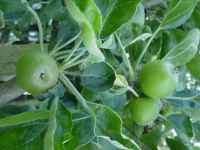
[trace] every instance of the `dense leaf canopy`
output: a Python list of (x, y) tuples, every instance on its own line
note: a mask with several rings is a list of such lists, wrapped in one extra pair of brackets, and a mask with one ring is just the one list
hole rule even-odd
[[(200, 35), (200, 0), (195, 0), (0, 0), (0, 150), (157, 150), (200, 150), (200, 139), (200, 65), (199, 49)], [(29, 58), (24, 58), (20, 68), (17, 64), (24, 53), (29, 54)], [(53, 83), (47, 86), (47, 81), (56, 73), (56, 78)], [(53, 62), (56, 69), (52, 69), (49, 63), (42, 56)], [(39, 78), (43, 79), (39, 85), (46, 88), (42, 90), (37, 89)], [(37, 57), (32, 61), (32, 51), (37, 51)], [(23, 84), (29, 83), (29, 90)], [(42, 62), (46, 67), (41, 67)], [(21, 71), (16, 74), (16, 69)], [(49, 76), (44, 76), (47, 71)], [(20, 79), (20, 84), (15, 81)], [(34, 68), (25, 66), (34, 66)]]

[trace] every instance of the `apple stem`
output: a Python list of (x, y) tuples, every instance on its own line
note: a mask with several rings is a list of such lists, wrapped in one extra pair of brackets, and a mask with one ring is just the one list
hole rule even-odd
[(79, 58), (80, 58), (84, 55), (86, 51), (84, 50), (82, 51), (75, 57), (67, 62), (65, 62), (62, 64), (63, 70), (65, 70), (69, 68), (77, 65), (86, 61), (87, 58), (84, 58), (79, 60)]
[(167, 99), (176, 100), (189, 101), (194, 99), (200, 97), (200, 95), (194, 95), (196, 96), (184, 97), (177, 97), (175, 96), (165, 98)]
[(127, 88), (132, 94), (138, 98), (139, 96), (139, 95), (132, 87), (128, 86)]
[(85, 99), (75, 87), (69, 79), (62, 73), (60, 75), (60, 79), (62, 82), (70, 91), (76, 98), (84, 109), (92, 116), (95, 118), (95, 113), (93, 111), (88, 105)]
[(58, 46), (55, 46), (54, 48), (50, 53), (51, 56), (56, 54), (56, 52), (57, 52), (65, 47), (73, 42), (78, 38), (80, 37), (81, 33), (80, 31), (79, 33), (72, 38), (62, 45)]
[(74, 45), (74, 47), (71, 52), (64, 61), (64, 62), (68, 62), (72, 57), (76, 51), (80, 46), (82, 42), (82, 39), (78, 39), (77, 43)]
[(152, 42), (157, 35), (161, 29), (159, 26), (157, 29), (153, 34), (144, 48), (139, 57), (136, 63), (136, 68), (135, 66), (136, 70), (138, 70), (139, 64), (141, 63), (142, 59), (147, 51)]
[(36, 20), (39, 32), (39, 38), (41, 51), (45, 51), (44, 45), (44, 41), (43, 36), (44, 35), (43, 32), (42, 24), (40, 19), (38, 15), (32, 7), (31, 8), (27, 0), (21, 0), (21, 1), (33, 16), (35, 19)]
[(122, 58), (126, 66), (128, 67), (129, 71), (130, 79), (131, 81), (134, 80), (134, 71), (132, 67), (131, 63), (127, 55), (125, 48), (122, 43), (120, 38), (116, 32), (115, 35), (120, 47), (122, 55)]

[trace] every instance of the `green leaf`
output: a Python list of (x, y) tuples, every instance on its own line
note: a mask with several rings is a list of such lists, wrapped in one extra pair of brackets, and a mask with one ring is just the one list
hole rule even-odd
[[(120, 117), (114, 112), (110, 109), (102, 105), (103, 106), (99, 105), (96, 105), (96, 109), (93, 105), (93, 108), (95, 108), (95, 112), (97, 121), (96, 126), (97, 126), (96, 130), (96, 134), (99, 136), (108, 136), (115, 137), (116, 135), (120, 135), (121, 133), (122, 128), (121, 130), (121, 128), (122, 126)], [(115, 126), (112, 125), (114, 122)], [(106, 116), (108, 117), (105, 117)]]
[(79, 8), (85, 15), (90, 23), (93, 27), (94, 31), (97, 33), (99, 33), (101, 28), (102, 22), (102, 16), (100, 11), (99, 8), (98, 8), (93, 0), (75, 0), (76, 3)]
[(111, 139), (111, 138), (105, 136), (102, 136), (98, 137), (98, 144), (101, 145), (102, 149), (103, 149), (107, 150), (105, 149), (114, 150), (129, 150), (129, 148), (124, 146), (124, 145), (121, 144), (117, 141)]
[[(184, 98), (184, 97), (188, 97), (190, 98), (185, 101), (183, 100), (185, 99), (177, 100), (176, 101), (176, 97), (172, 100), (170, 100), (170, 102), (173, 106), (174, 108), (172, 109), (176, 111), (174, 112), (180, 112), (188, 116), (189, 116), (192, 121), (192, 122), (196, 122), (200, 121), (200, 117), (199, 115), (200, 111), (199, 98), (195, 96), (195, 99), (194, 97), (197, 93), (190, 91), (188, 92), (183, 92), (180, 96)], [(179, 95), (179, 94), (177, 95), (178, 97)]]
[(9, 150), (43, 150), (43, 142), (42, 137), (45, 126), (46, 125), (41, 122), (39, 123), (34, 123), (28, 126), (16, 128), (5, 128), (4, 130), (0, 130), (0, 146), (2, 149)]
[(200, 11), (198, 6), (194, 11), (192, 15), (192, 18), (198, 28), (200, 28), (200, 18), (199, 20), (200, 16)]
[(153, 35), (149, 33), (144, 33), (140, 35), (131, 41), (127, 44), (124, 46), (127, 47), (139, 41), (144, 41), (151, 37)]
[(125, 93), (121, 94), (117, 92), (107, 91), (105, 92), (99, 93), (98, 98), (99, 96), (98, 101), (99, 99), (102, 103), (102, 104), (107, 106), (111, 108), (115, 111), (117, 112), (121, 112), (126, 104), (127, 102), (127, 97)]
[(171, 150), (179, 150), (177, 149), (184, 150), (188, 150), (188, 147), (185, 145), (184, 144), (180, 139), (176, 138), (177, 139), (166, 139), (167, 143)]
[(5, 27), (5, 23), (4, 14), (0, 8), (0, 29)]
[(65, 107), (63, 103), (60, 102), (58, 105), (58, 108), (56, 116), (57, 120), (58, 127), (61, 126), (63, 130), (63, 132), (70, 132), (72, 128), (72, 116), (69, 110)]
[(161, 139), (162, 135), (162, 133), (161, 126), (159, 126), (157, 127), (148, 133), (142, 135), (141, 141), (146, 145), (148, 145), (149, 148), (150, 146), (152, 150), (157, 149), (157, 145), (158, 145)]
[(195, 122), (200, 121), (200, 115), (199, 117), (200, 109), (198, 108), (183, 108), (182, 111), (183, 112), (189, 116), (190, 116), (190, 117), (194, 123)]
[(27, 106), (23, 106), (11, 105), (3, 105), (5, 106), (1, 107), (0, 112), (0, 118), (4, 118), (10, 116), (10, 115), (14, 115), (22, 113), (26, 111), (27, 111)]
[(171, 115), (169, 118), (170, 121), (172, 122), (175, 129), (179, 135), (180, 135), (183, 139), (185, 135), (190, 138), (194, 136), (193, 135), (192, 123), (189, 117), (188, 117), (184, 115)]
[(115, 111), (120, 113), (120, 111), (121, 113), (124, 107), (127, 103), (127, 96), (125, 92), (121, 93), (117, 92), (119, 91), (108, 90), (110, 91), (100, 92), (93, 92), (85, 88), (83, 88), (82, 92), (81, 92), (83, 96), (88, 100), (86, 101), (95, 102), (101, 102), (102, 104), (107, 106), (111, 108)]
[(189, 19), (193, 12), (193, 11), (197, 4), (199, 0), (179, 0), (179, 1), (176, 6), (169, 11), (162, 22), (160, 26), (163, 29), (170, 29), (175, 28), (183, 24)]
[(79, 148), (76, 149), (78, 150), (102, 150), (102, 145), (98, 145), (98, 144), (94, 142), (90, 142), (90, 143), (84, 145), (79, 147)]
[(23, 8), (21, 6), (21, 1), (19, 0), (12, 1), (6, 0), (1, 0), (0, 3), (0, 9), (5, 12), (7, 13), (10, 12), (14, 12), (23, 10)]
[[(109, 108), (105, 106), (91, 103), (91, 105), (95, 112), (96, 116), (96, 125), (95, 132), (97, 136), (107, 136), (114, 140), (118, 141), (118, 142), (126, 147), (130, 148), (134, 150), (140, 150), (140, 147), (131, 139), (125, 136), (122, 132), (122, 121), (119, 115), (113, 111)], [(114, 127), (113, 125), (114, 123)]]
[[(51, 19), (55, 19), (57, 22), (58, 20), (63, 22), (64, 20), (65, 19), (66, 19), (67, 12), (65, 11), (65, 7), (63, 6), (62, 1), (58, 0), (51, 0), (45, 5), (44, 9), (40, 9), (39, 15), (42, 22), (45, 22), (43, 21), (47, 22)], [(70, 26), (71, 26), (71, 24), (67, 24)], [(57, 9), (58, 8), (60, 9)]]
[[(123, 46), (125, 47), (125, 45), (126, 45), (132, 41), (133, 39), (134, 41), (135, 36), (136, 36), (133, 31), (135, 25), (131, 22), (133, 21), (129, 21), (129, 22), (125, 24), (117, 30), (117, 34), (119, 37)], [(119, 41), (116, 39), (118, 46), (119, 47)], [(119, 48), (117, 50), (119, 51), (121, 50), (118, 50)]]
[(104, 91), (109, 89), (113, 86), (115, 79), (115, 73), (111, 66), (103, 62), (99, 63), (96, 63), (88, 66), (84, 71), (81, 77), (82, 85), (91, 90), (95, 92), (99, 92)]
[(65, 149), (70, 149), (68, 150), (76, 149), (78, 146), (86, 144), (90, 141), (95, 137), (94, 126), (95, 124), (93, 118), (90, 117), (92, 116), (87, 116), (83, 115), (85, 116), (80, 116), (76, 118), (73, 119), (73, 127), (71, 137), (67, 140), (65, 142), (65, 146), (64, 144)]
[(138, 5), (135, 13), (133, 17), (133, 23), (134, 23), (140, 26), (144, 26), (145, 20), (145, 9), (142, 3), (138, 3), (140, 4)]
[(130, 149), (122, 145), (118, 142), (113, 140), (108, 137), (104, 136), (100, 136), (97, 138), (97, 142), (92, 142), (82, 146), (77, 149), (80, 150), (128, 150)]
[(69, 137), (68, 137), (72, 130), (73, 125), (72, 124), (72, 116), (70, 112), (68, 110), (64, 105), (64, 104), (60, 102), (58, 105), (58, 109), (56, 113), (57, 129), (56, 128), (55, 139), (55, 148), (57, 149), (61, 149), (62, 146), (63, 148), (63, 142), (67, 140), (68, 140)]
[[(42, 21), (42, 24), (49, 24), (47, 23), (51, 20), (54, 20), (55, 24), (54, 22), (47, 30), (48, 33), (46, 34), (50, 35), (49, 44), (49, 46), (48, 46), (50, 50), (54, 49), (56, 45), (59, 46), (65, 44), (67, 43), (65, 42), (76, 36), (80, 31), (79, 26), (77, 23), (66, 10), (66, 8), (63, 4), (63, 1), (59, 0), (50, 0), (49, 2), (44, 5), (43, 6), (38, 13), (41, 21)], [(40, 3), (36, 3), (36, 5), (42, 3), (38, 2)]]
[(195, 140), (200, 141), (200, 122), (197, 122), (193, 124), (193, 127)]
[(100, 0), (95, 0), (96, 3), (99, 8), (100, 9), (104, 19), (105, 17), (109, 12), (110, 9), (115, 1), (116, 0), (104, 0), (98, 1)]
[[(43, 137), (44, 131), (46, 130), (47, 126), (46, 122), (38, 122), (40, 121), (36, 122), (30, 123), (32, 124), (24, 127), (26, 130), (26, 132), (22, 134), (23, 135), (19, 138), (22, 143), (22, 144), (26, 145), (24, 144), (29, 144), (34, 141), (38, 139), (39, 137)], [(42, 141), (41, 142), (42, 144)]]
[(11, 116), (10, 116), (3, 118), (0, 119), (0, 127), (5, 127), (14, 126), (18, 125), (32, 122), (38, 120), (45, 120), (49, 118), (49, 111), (39, 110), (38, 111), (26, 112)]
[(97, 142), (91, 142), (78, 148), (78, 150), (128, 150), (130, 149), (122, 145), (118, 142), (113, 140), (108, 137), (104, 136), (100, 136), (97, 138)]
[(129, 148), (119, 143), (119, 142), (112, 139), (108, 137), (104, 136), (99, 136), (98, 139), (98, 144), (101, 145), (102, 149), (117, 150), (123, 150), (121, 149), (125, 150), (129, 150)]
[(116, 40), (114, 36), (115, 35), (110, 35), (112, 36), (108, 36), (110, 37), (103, 42), (105, 43), (102, 43), (101, 48), (106, 49), (112, 50), (113, 49), (117, 49), (117, 45)]
[(54, 137), (56, 130), (57, 127), (56, 114), (58, 107), (58, 100), (59, 100), (57, 96), (55, 99), (54, 98), (50, 109), (50, 113), (48, 125), (48, 128), (45, 134), (44, 141), (44, 150), (54, 150), (54, 146), (55, 142), (54, 141)]
[(163, 59), (177, 66), (183, 65), (187, 63), (194, 57), (198, 50), (198, 46), (200, 41), (200, 30), (198, 29), (192, 29), (183, 40), (169, 51)]
[[(44, 145), (46, 150), (131, 150), (181, 149), (197, 150), (200, 139), (200, 110), (199, 81), (194, 79), (185, 66), (193, 56), (199, 53), (200, 28), (200, 0), (64, 0), (0, 0), (0, 150), (44, 150)], [(60, 73), (60, 82), (46, 93), (36, 96), (27, 95), (15, 82), (15, 65), (21, 55), (25, 51), (40, 49), (38, 42), (38, 29), (35, 19), (22, 5), (21, 1), (27, 1), (39, 16), (43, 27), (45, 45), (49, 52), (54, 49), (67, 45), (58, 51), (52, 54), (59, 66), (63, 64), (63, 60), (68, 56), (72, 50), (77, 48), (71, 56), (72, 60), (79, 59), (75, 64), (67, 65), (65, 71)], [(140, 66), (156, 59), (161, 59), (172, 64), (178, 76), (177, 88), (173, 96), (167, 97), (162, 102), (161, 114), (155, 122), (145, 127), (134, 123), (123, 111), (128, 102), (133, 95), (145, 96), (138, 85)], [(148, 48), (147, 53), (135, 70), (139, 55)], [(134, 69), (135, 77), (132, 81), (128, 70)], [(48, 101), (54, 97), (59, 97), (59, 102), (55, 105), (55, 101)], [(158, 30), (160, 34), (151, 34)], [(74, 38), (70, 44), (65, 43)], [(85, 51), (84, 55), (81, 50)]]
[(133, 1), (127, 0), (116, 0), (111, 9), (110, 10), (109, 14), (107, 15), (103, 24), (103, 27), (101, 33), (102, 36), (107, 36), (111, 34), (117, 30), (121, 25), (129, 21), (129, 20), (133, 15), (135, 13), (136, 9), (137, 6), (140, 1), (141, 0), (131, 0)]
[(150, 8), (160, 4), (164, 4), (167, 3), (163, 0), (143, 0), (143, 2), (146, 8)]
[(87, 48), (89, 53), (92, 54), (90, 55), (96, 59), (96, 62), (103, 61), (105, 59), (103, 54), (97, 46), (96, 40), (96, 36), (93, 28), (91, 24), (87, 18), (84, 13), (81, 12), (81, 11), (73, 0), (65, 0), (65, 4), (69, 12), (74, 19), (79, 25), (81, 29), (82, 33), (82, 38), (83, 42)]

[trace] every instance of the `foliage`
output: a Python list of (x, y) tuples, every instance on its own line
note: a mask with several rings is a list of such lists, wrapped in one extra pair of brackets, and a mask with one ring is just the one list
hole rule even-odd
[[(199, 75), (200, 69), (198, 65), (200, 34), (200, 0), (0, 0), (0, 149), (7, 150), (153, 150), (157, 149), (168, 150), (196, 150), (200, 141), (200, 98), (199, 94), (200, 88)], [(50, 70), (49, 74), (56, 74), (56, 85), (45, 87), (45, 93), (35, 93), (16, 83), (16, 64), (24, 53), (30, 54), (34, 51), (38, 51), (38, 58), (43, 53), (50, 59), (54, 59), (56, 63), (55, 69), (50, 69), (45, 60), (45, 68)], [(35, 69), (25, 66), (31, 66), (32, 56), (23, 61), (24, 70), (19, 73), (23, 83), (26, 76), (26, 81), (35, 84), (29, 77), (34, 75)], [(36, 71), (41, 64), (34, 64)], [(150, 65), (162, 61), (162, 65)], [(27, 69), (32, 71), (30, 75), (26, 73)], [(149, 66), (147, 71), (143, 71), (145, 66)], [(195, 73), (191, 72), (191, 67), (195, 69)], [(145, 79), (141, 86), (141, 77)], [(44, 81), (40, 86), (46, 85)], [(166, 68), (165, 64), (171, 66)], [(191, 61), (195, 59), (195, 63)]]

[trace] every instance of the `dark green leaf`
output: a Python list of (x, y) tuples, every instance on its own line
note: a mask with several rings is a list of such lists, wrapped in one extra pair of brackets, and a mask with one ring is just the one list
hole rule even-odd
[(198, 28), (200, 28), (200, 11), (198, 6), (194, 11), (192, 15), (192, 18)]
[(4, 28), (5, 27), (5, 23), (4, 14), (0, 8), (0, 29)]
[(96, 63), (89, 66), (85, 69), (82, 75), (81, 81), (82, 79), (82, 85), (89, 89), (93, 91), (98, 92), (104, 91), (110, 89), (113, 85), (115, 78), (115, 73), (113, 69), (107, 64), (103, 62), (101, 63)]
[(14, 12), (23, 10), (21, 6), (21, 1), (19, 0), (12, 1), (10, 0), (1, 0), (0, 3), (0, 9), (5, 12), (7, 13), (10, 12)]
[(111, 9), (110, 10), (109, 14), (107, 15), (105, 20), (104, 23), (101, 33), (102, 36), (107, 36), (111, 34), (115, 31), (123, 24), (127, 22), (132, 17), (135, 12), (137, 6), (140, 1), (141, 0), (116, 0)]
[(73, 122), (74, 126), (73, 126), (71, 138), (68, 139), (70, 140), (65, 141), (65, 146), (64, 144), (65, 149), (69, 149), (70, 150), (74, 149), (83, 144), (86, 144), (95, 137), (94, 128), (94, 120), (89, 116), (82, 116), (84, 117), (74, 119)]
[(166, 139), (167, 143), (171, 150), (179, 150), (177, 149), (184, 150), (188, 150), (188, 147), (185, 145), (184, 144), (180, 139), (176, 138), (177, 139)]
[(152, 149), (152, 150), (157, 149), (157, 145), (158, 145), (161, 139), (162, 135), (162, 133), (161, 126), (158, 126), (158, 127), (154, 129), (150, 132), (143, 135), (141, 139), (143, 143)]
[(163, 29), (168, 29), (175, 28), (183, 24), (189, 19), (192, 14), (194, 9), (196, 6), (198, 2), (198, 0), (189, 0), (191, 1), (185, 0), (179, 0), (179, 1), (175, 7), (170, 10), (162, 22), (160, 27)]
[[(96, 116), (96, 126), (95, 131), (96, 135), (101, 136), (107, 136), (117, 141), (126, 147), (128, 147), (134, 150), (140, 150), (140, 147), (131, 139), (125, 136), (122, 132), (122, 122), (119, 115), (113, 111), (109, 108), (105, 106), (101, 105), (92, 104), (91, 106), (92, 106), (95, 112)], [(113, 125), (114, 123), (114, 127)]]
[(58, 109), (56, 115), (57, 127), (55, 135), (55, 147), (58, 149), (62, 147), (63, 147), (63, 142), (67, 140), (68, 140), (68, 136), (71, 132), (73, 124), (72, 126), (72, 118), (71, 114), (65, 106), (60, 102), (58, 105)]
[[(43, 150), (43, 132), (40, 131), (40, 129), (44, 130), (45, 125), (41, 125), (33, 124), (31, 126), (16, 128), (9, 128), (0, 131), (0, 146), (2, 149), (9, 150)], [(38, 133), (33, 133), (33, 132), (37, 132)], [(29, 140), (28, 138), (29, 136)]]

